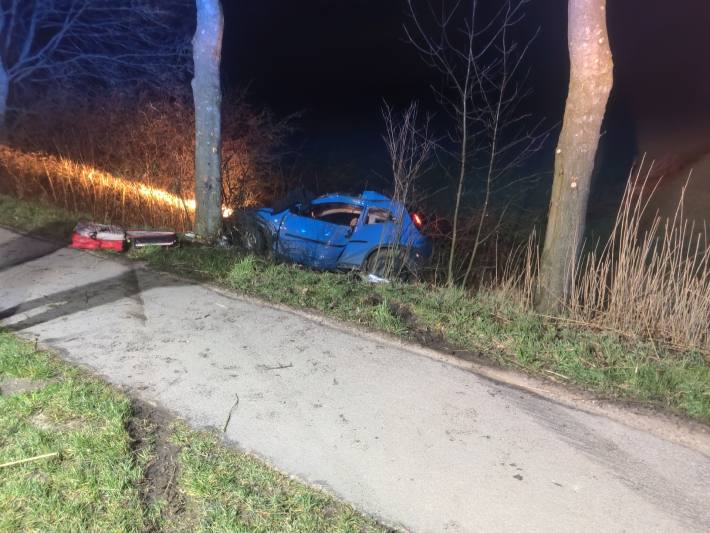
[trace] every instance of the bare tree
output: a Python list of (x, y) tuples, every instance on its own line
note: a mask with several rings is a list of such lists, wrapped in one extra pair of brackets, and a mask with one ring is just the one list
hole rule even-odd
[(163, 84), (166, 79), (174, 83), (179, 74), (186, 71), (189, 30), (184, 21), (190, 20), (191, 4), (188, 0), (124, 0), (0, 0), (0, 127), (4, 132), (9, 99), (14, 92), (33, 83), (51, 84), (78, 82), (115, 87), (128, 83)]
[[(393, 199), (402, 206), (409, 204), (414, 194), (417, 180), (423, 172), (434, 151), (435, 143), (431, 136), (429, 125), (430, 116), (420, 120), (418, 104), (413, 102), (400, 116), (386, 103), (382, 112), (385, 124), (385, 131), (383, 138), (390, 157), (393, 185)], [(381, 249), (372, 257), (372, 272), (383, 278), (400, 278), (412, 273), (413, 266), (409, 265), (409, 249)], [(393, 242), (401, 242), (406, 225), (404, 217), (408, 216), (407, 211), (393, 214), (393, 223), (391, 227), (395, 235), (385, 235), (385, 230), (381, 233), (381, 246), (386, 237), (394, 237)], [(405, 243), (408, 248), (413, 243)]]
[(448, 2), (449, 6), (437, 11), (427, 2), (428, 14), (423, 17), (414, 7), (413, 0), (408, 0), (411, 23), (405, 26), (407, 38), (416, 47), (427, 64), (444, 75), (444, 87), (435, 91), (441, 103), (456, 123), (456, 132), (450, 136), (458, 148), (453, 155), (457, 166), (452, 235), (447, 268), (447, 285), (454, 285), (456, 276), (455, 263), (460, 230), (459, 223), (466, 182), (472, 178), (482, 179), (483, 193), (478, 209), (478, 222), (472, 249), (462, 279), (464, 286), (468, 280), (480, 246), (493, 234), (500, 221), (486, 228), (493, 196), (519, 190), (523, 180), (513, 178), (512, 173), (540, 148), (548, 133), (540, 129), (540, 122), (531, 123), (529, 114), (520, 111), (519, 104), (529, 92), (525, 87), (526, 74), (522, 72), (523, 60), (534, 36), (522, 46), (511, 37), (511, 29), (522, 21), (528, 0), (505, 0), (487, 20), (480, 20), (478, 0)]
[(197, 14), (197, 24), (193, 40), (194, 77), (192, 83), (195, 111), (195, 188), (196, 204), (195, 231), (197, 235), (209, 241), (216, 238), (221, 229), (222, 210), (221, 151), (221, 98), (220, 68), (224, 22), (220, 0), (196, 0)]
[(429, 126), (430, 118), (426, 116), (422, 122), (419, 118), (419, 105), (414, 102), (398, 117), (389, 105), (385, 105), (382, 112), (385, 123), (385, 133), (383, 137), (390, 157), (394, 188), (393, 199), (403, 204), (407, 203), (412, 197), (417, 178), (421, 175), (427, 162), (433, 153), (435, 143), (431, 136)]
[(568, 43), (570, 59), (570, 80), (563, 124), (556, 151), (554, 179), (541, 264), (540, 280), (535, 304), (540, 311), (556, 312), (567, 300), (583, 238), (591, 179), (601, 126), (613, 81), (613, 63), (606, 26), (606, 0), (568, 0)]

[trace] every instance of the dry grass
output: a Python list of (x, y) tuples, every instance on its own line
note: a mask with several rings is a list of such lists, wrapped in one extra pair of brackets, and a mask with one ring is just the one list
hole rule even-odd
[[(489, 216), (480, 232), (487, 238), (481, 239), (477, 247), (475, 263), (467, 279), (466, 274), (468, 262), (474, 249), (480, 221), (480, 211), (471, 211), (460, 217), (457, 226), (458, 234), (453, 268), (454, 278), (458, 286), (474, 291), (480, 288), (498, 284), (508, 279), (502, 276), (507, 264), (508, 269), (513, 269), (513, 263), (519, 265), (524, 258), (525, 246), (528, 240), (530, 227), (534, 227), (537, 220), (506, 217), (506, 211), (488, 207)], [(427, 271), (427, 279), (436, 285), (446, 284), (448, 258), (450, 253), (452, 228), (449, 219), (432, 216), (427, 219), (425, 231), (435, 242), (434, 253)]]
[[(705, 226), (701, 229), (683, 215), (685, 188), (681, 191), (675, 214), (672, 218), (663, 218), (657, 213), (648, 213), (647, 208), (656, 189), (649, 186), (650, 168), (644, 171), (642, 164), (629, 179), (611, 234), (605, 244), (583, 254), (577, 265), (570, 297), (564, 316), (551, 318), (589, 327), (608, 330), (626, 336), (649, 339), (683, 351), (696, 350), (710, 356), (710, 244)], [(534, 232), (526, 245), (514, 249), (495, 276), (491, 288), (516, 301), (526, 308), (531, 308), (539, 269), (539, 242)]]
[[(49, 95), (26, 104), (27, 112), (14, 119), (9, 147), (0, 152), (1, 163), (10, 182), (4, 187), (19, 197), (42, 197), (64, 207), (89, 213), (96, 219), (134, 225), (174, 228), (180, 230), (191, 229), (194, 206), (194, 115), (189, 95), (131, 95), (113, 93), (99, 98), (89, 98), (81, 102), (62, 100), (62, 95)], [(258, 205), (283, 192), (286, 183), (279, 170), (278, 152), (290, 130), (289, 119), (276, 121), (268, 111), (256, 109), (248, 104), (242, 94), (226, 96), (223, 107), (223, 196), (225, 206), (231, 209)]]
[[(132, 226), (167, 227), (183, 230), (192, 227), (193, 137), (191, 108), (184, 99), (113, 98), (89, 102), (77, 109), (43, 113), (41, 109), (17, 123), (12, 147), (0, 148), (0, 159), (7, 191), (21, 198), (42, 198), (72, 211), (88, 213), (98, 221), (110, 221)], [(575, 282), (565, 320), (643, 338), (650, 338), (672, 346), (710, 351), (710, 249), (705, 228), (697, 228), (684, 217), (682, 195), (675, 216), (667, 220), (646, 211), (652, 194), (653, 171), (638, 170), (630, 180), (611, 235), (604, 245), (584, 254), (576, 268)], [(237, 97), (225, 108), (224, 147), (225, 204), (236, 208), (265, 202), (283, 192), (287, 182), (278, 175), (278, 147), (287, 131), (287, 124), (275, 122), (267, 113), (257, 112)], [(491, 288), (529, 309), (537, 282), (538, 246), (536, 234), (520, 244), (519, 231), (497, 225), (498, 233), (476, 252), (478, 271), (470, 286)], [(459, 224), (457, 280), (464, 276), (466, 259), (475, 242), (475, 216)], [(429, 279), (435, 284), (441, 281), (436, 274), (446, 263), (449, 226), (433, 223), (427, 232), (441, 235)]]
[(27, 153), (5, 146), (0, 146), (0, 167), (6, 179), (6, 187), (18, 198), (39, 198), (73, 211), (90, 214), (93, 220), (157, 228), (166, 227), (184, 230), (192, 227), (192, 218), (195, 206), (193, 199), (184, 199), (165, 191), (129, 179), (118, 177), (89, 165), (75, 162), (64, 157), (38, 153)]
[(646, 210), (655, 189), (649, 190), (647, 182), (650, 170), (643, 175), (640, 168), (628, 184), (611, 236), (603, 248), (589, 253), (580, 264), (569, 308), (571, 318), (581, 321), (591, 322), (621, 331), (649, 337), (680, 347), (696, 347), (710, 353), (710, 246), (705, 228), (699, 229), (683, 215), (685, 187), (681, 193), (675, 214), (672, 218), (662, 218), (657, 214), (649, 215)]

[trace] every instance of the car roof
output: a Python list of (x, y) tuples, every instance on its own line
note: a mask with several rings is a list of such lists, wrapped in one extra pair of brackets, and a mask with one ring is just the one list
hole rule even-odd
[(343, 203), (361, 206), (374, 205), (391, 208), (397, 205), (392, 199), (379, 193), (372, 191), (365, 191), (358, 196), (342, 193), (332, 193), (323, 195), (313, 200), (311, 203), (316, 204), (328, 203), (332, 202)]

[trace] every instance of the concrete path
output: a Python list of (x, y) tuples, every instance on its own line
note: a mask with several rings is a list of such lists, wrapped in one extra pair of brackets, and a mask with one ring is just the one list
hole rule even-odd
[(58, 349), (67, 360), (90, 367), (107, 379), (175, 412), (197, 427), (222, 427), (232, 409), (227, 440), (266, 459), (277, 468), (325, 488), (391, 524), (416, 531), (710, 531), (710, 458), (700, 452), (617, 423), (605, 417), (582, 412), (493, 381), (377, 337), (326, 324), (302, 315), (258, 304), (103, 256), (67, 249), (0, 229), (0, 317), (4, 325)]

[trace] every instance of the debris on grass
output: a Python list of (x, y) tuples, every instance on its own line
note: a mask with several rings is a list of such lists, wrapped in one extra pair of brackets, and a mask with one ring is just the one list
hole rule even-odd
[(383, 278), (371, 273), (369, 273), (365, 276), (363, 276), (363, 280), (369, 283), (380, 284), (386, 283), (390, 283), (390, 280)]
[(42, 454), (27, 458), (16, 460), (0, 464), (0, 469), (8, 467), (37, 461), (51, 458), (59, 456), (59, 452), (52, 452), (50, 453)]

